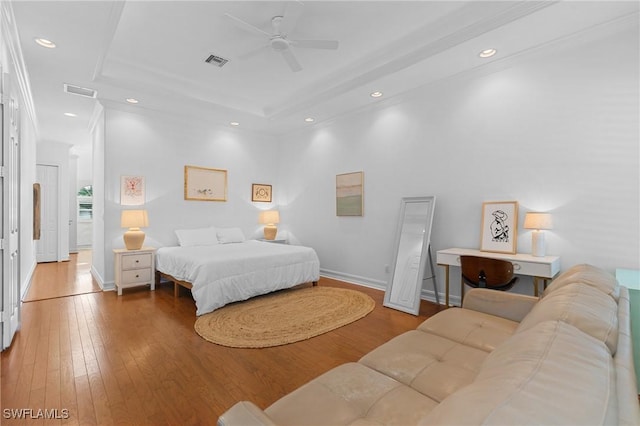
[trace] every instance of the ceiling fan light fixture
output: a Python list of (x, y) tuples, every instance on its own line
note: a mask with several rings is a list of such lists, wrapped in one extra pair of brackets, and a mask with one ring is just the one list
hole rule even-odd
[(316, 120), (312, 117), (308, 117), (304, 119), (305, 122), (310, 123), (315, 121)]
[(131, 104), (135, 104), (139, 103), (139, 100), (138, 100), (134, 98), (127, 98), (126, 101), (127, 102)]
[(232, 126), (236, 127), (240, 125), (240, 123), (236, 121), (231, 121), (229, 124)]
[(56, 48), (56, 44), (54, 42), (44, 38), (35, 38), (34, 41), (39, 45), (46, 48), (50, 48), (51, 49)]
[(370, 93), (370, 96), (374, 98), (378, 98), (383, 96), (383, 93), (379, 91), (375, 91), (375, 92)]
[(497, 50), (493, 48), (489, 48), (489, 49), (482, 50), (479, 54), (480, 57), (483, 58), (488, 58), (494, 56), (497, 52)]
[(66, 116), (69, 117), (77, 117), (77, 114), (69, 112), (66, 112), (62, 114)]

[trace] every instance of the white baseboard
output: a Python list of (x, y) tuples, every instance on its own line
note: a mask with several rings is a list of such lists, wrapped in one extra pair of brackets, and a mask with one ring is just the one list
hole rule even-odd
[[(361, 286), (372, 288), (383, 291), (386, 290), (387, 283), (381, 281), (359, 276), (326, 269), (321, 269), (320, 272), (321, 276), (338, 280)], [(436, 298), (433, 289), (425, 289), (423, 288), (421, 292), (421, 299), (434, 303), (436, 303)], [(449, 304), (454, 305), (460, 305), (460, 300), (459, 296), (450, 296)], [(438, 291), (439, 301), (441, 305), (445, 305), (445, 294)]]
[(384, 291), (386, 288), (386, 283), (381, 281), (359, 276), (326, 269), (320, 269), (320, 275), (349, 283), (367, 287), (376, 289)]
[(23, 284), (25, 285), (20, 287), (22, 288), (21, 289), (20, 300), (23, 300), (28, 292), (30, 287), (31, 283), (37, 264), (38, 263), (34, 261), (31, 266)]
[(91, 269), (91, 274), (98, 284), (103, 291), (111, 291), (115, 290), (115, 283), (113, 282), (106, 282), (96, 269), (92, 266)]

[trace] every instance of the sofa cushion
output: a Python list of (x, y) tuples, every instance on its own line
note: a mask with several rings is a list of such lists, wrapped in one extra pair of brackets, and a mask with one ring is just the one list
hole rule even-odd
[(439, 402), (458, 389), (471, 383), (477, 374), (486, 356), (487, 352), (435, 335), (422, 331), (412, 330), (396, 337), (364, 356), (359, 362), (384, 374), (412, 388), (434, 400)]
[(318, 377), (277, 401), (264, 411), (277, 425), (338, 425), (361, 424), (399, 425), (414, 424), (436, 406), (436, 402), (389, 377), (358, 363), (348, 363), (339, 366)]
[(594, 287), (581, 283), (572, 283), (557, 289), (540, 300), (531, 311), (521, 322), (515, 333), (527, 330), (541, 322), (552, 320), (560, 320), (573, 325), (588, 334), (606, 344), (612, 355), (616, 352), (618, 336), (618, 304), (612, 299)]
[(615, 277), (609, 273), (601, 269), (591, 265), (585, 264), (580, 264), (572, 267), (553, 280), (545, 290), (542, 297), (545, 297), (558, 289), (570, 284), (579, 282), (597, 289), (604, 293), (609, 295), (617, 302), (619, 298), (620, 289), (617, 281)]
[(451, 308), (440, 312), (423, 322), (417, 329), (426, 332), (436, 335), (488, 352), (492, 351), (514, 333), (519, 323), (487, 314), (463, 308)]
[(569, 324), (559, 321), (546, 321), (515, 335), (488, 356), (474, 382), (450, 396), (423, 418), (419, 424), (458, 424), (511, 425), (540, 424), (569, 425), (590, 424), (617, 424), (615, 374), (612, 358), (605, 344)]

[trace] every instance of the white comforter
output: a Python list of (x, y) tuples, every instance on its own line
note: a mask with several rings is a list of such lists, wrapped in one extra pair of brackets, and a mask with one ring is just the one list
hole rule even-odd
[(298, 284), (319, 280), (319, 260), (315, 251), (308, 247), (290, 245), (249, 240), (241, 243), (219, 244), (207, 246), (183, 247), (164, 247), (157, 250), (156, 265), (158, 270), (180, 280), (189, 282), (193, 285), (192, 294), (195, 301), (198, 315), (202, 315), (235, 301), (245, 300), (255, 296), (294, 286)]

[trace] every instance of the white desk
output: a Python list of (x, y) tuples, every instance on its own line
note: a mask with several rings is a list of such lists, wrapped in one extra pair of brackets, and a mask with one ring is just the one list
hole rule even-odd
[(451, 248), (437, 251), (437, 264), (445, 267), (446, 300), (445, 301), (447, 307), (449, 307), (449, 266), (460, 266), (460, 255), (466, 255), (507, 260), (511, 262), (514, 266), (514, 274), (519, 275), (532, 276), (534, 285), (534, 295), (538, 297), (538, 280), (542, 280), (545, 288), (548, 280), (553, 278), (560, 272), (560, 257), (554, 256), (535, 257), (529, 254), (510, 254), (487, 252), (474, 249), (456, 248)]

